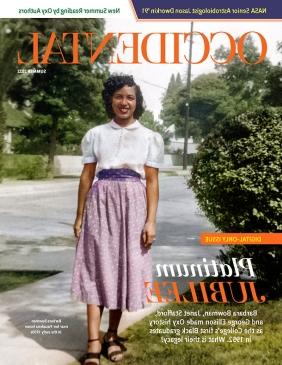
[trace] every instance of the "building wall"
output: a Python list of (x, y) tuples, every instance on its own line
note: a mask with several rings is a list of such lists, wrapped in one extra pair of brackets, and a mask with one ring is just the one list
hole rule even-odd
[(4, 135), (4, 143), (3, 152), (9, 154), (13, 153), (12, 152), (11, 148), (12, 142), (12, 131), (9, 129)]

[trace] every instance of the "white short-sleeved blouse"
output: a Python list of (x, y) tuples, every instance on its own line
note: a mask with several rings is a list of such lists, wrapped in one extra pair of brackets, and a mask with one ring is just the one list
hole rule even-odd
[(145, 178), (144, 165), (157, 168), (161, 166), (164, 156), (164, 145), (163, 140), (160, 134), (145, 127), (137, 120), (126, 127), (122, 127), (112, 120), (108, 123), (94, 127), (86, 133), (82, 140), (81, 146), (83, 154), (83, 164), (97, 162), (96, 175), (103, 169), (110, 169), (127, 168), (135, 171), (139, 173), (143, 179)]

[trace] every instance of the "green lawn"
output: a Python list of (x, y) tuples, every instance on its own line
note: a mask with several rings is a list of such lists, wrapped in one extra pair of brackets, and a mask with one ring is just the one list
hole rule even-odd
[(1, 270), (0, 273), (0, 292), (5, 292), (3, 291), (11, 290), (26, 284), (31, 283), (58, 273), (59, 272), (53, 271), (13, 271)]
[[(257, 310), (258, 314), (256, 318), (264, 321), (263, 329), (264, 333), (251, 335), (252, 339), (251, 343), (246, 343), (244, 339), (250, 335), (230, 335), (229, 338), (242, 337), (242, 343), (210, 343), (206, 342), (192, 343), (167, 344), (161, 343), (161, 337), (180, 337), (175, 335), (149, 334), (150, 328), (150, 320), (161, 319), (153, 314), (134, 325), (121, 335), (129, 340), (124, 343), (128, 349), (125, 354), (123, 365), (217, 365), (260, 365), (264, 364), (275, 365), (281, 364), (282, 354), (281, 348), (282, 340), (282, 300), (278, 301), (271, 301), (265, 304), (256, 304), (251, 302), (244, 304), (236, 305), (204, 304), (171, 304), (160, 309), (162, 311), (169, 309), (175, 310), (194, 311), (198, 310), (202, 313), (205, 311), (230, 311)], [(188, 337), (200, 337), (200, 342), (206, 335), (206, 339), (215, 338), (215, 334), (203, 335), (182, 335)], [(227, 319), (245, 319), (250, 317), (231, 316)], [(166, 317), (173, 319), (185, 318), (186, 317)], [(102, 364), (108, 363), (104, 358)], [(172, 325), (168, 328), (174, 328)], [(198, 326), (203, 328), (207, 326)]]

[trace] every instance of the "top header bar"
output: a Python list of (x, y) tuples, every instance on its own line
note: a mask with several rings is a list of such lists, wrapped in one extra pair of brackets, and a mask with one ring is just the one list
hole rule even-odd
[(141, 20), (159, 20), (163, 19), (168, 20), (191, 20), (195, 19), (200, 20), (272, 20), (282, 19), (282, 7), (280, 1), (274, 0), (190, 0), (131, 0), (136, 13), (137, 18)]
[(90, 0), (48, 0), (48, 2), (43, 4), (35, 0), (27, 0), (23, 1), (15, 0), (8, 0), (10, 1), (0, 3), (0, 18), (105, 18), (128, 19), (177, 21), (178, 20), (212, 20), (216, 21), (235, 20), (282, 20), (282, 6), (280, 1), (276, 0), (104, 0), (101, 2)]

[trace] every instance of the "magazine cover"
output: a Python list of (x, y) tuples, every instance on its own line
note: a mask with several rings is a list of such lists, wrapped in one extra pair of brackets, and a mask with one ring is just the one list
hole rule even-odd
[(242, 365), (247, 363), (276, 365), (281, 363), (282, 319), (281, 291), (282, 229), (282, 9), (278, 2), (270, 1), (266, 5), (254, 0), (223, 3), (218, 0), (209, 1), (106, 0), (101, 3), (87, 0), (51, 1), (44, 5), (33, 0), (23, 3), (14, 0), (1, 4), (0, 33), (0, 142), (1, 146), (0, 165), (0, 364), (39, 365), (105, 365), (114, 362), (130, 365)]

